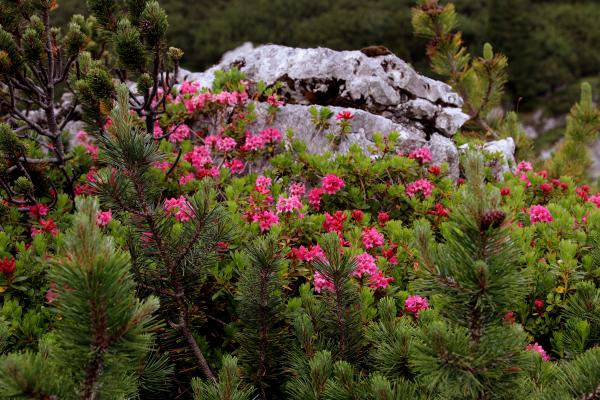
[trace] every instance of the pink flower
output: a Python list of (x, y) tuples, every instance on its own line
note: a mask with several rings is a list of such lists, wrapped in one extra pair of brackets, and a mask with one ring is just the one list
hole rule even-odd
[(185, 124), (181, 124), (176, 127), (171, 127), (170, 131), (169, 140), (170, 142), (175, 143), (179, 143), (190, 137), (190, 132), (191, 132), (190, 128), (186, 125)]
[(282, 137), (281, 133), (278, 129), (274, 128), (267, 128), (260, 132), (260, 136), (266, 144), (267, 143), (274, 143), (280, 141), (281, 141)]
[(178, 198), (165, 199), (164, 208), (167, 212), (174, 214), (179, 221), (184, 222), (190, 220), (193, 213), (191, 206), (187, 200), (183, 195)]
[(164, 172), (171, 168), (172, 164), (168, 162), (164, 161), (166, 162), (157, 163), (152, 166), (152, 168), (160, 169), (160, 170)]
[(77, 141), (78, 141), (81, 143), (85, 142), (88, 140), (88, 136), (87, 132), (81, 130), (77, 132), (75, 136)]
[(30, 216), (33, 218), (38, 219), (42, 216), (46, 216), (49, 210), (49, 209), (46, 205), (39, 203), (36, 204), (28, 207)]
[(531, 163), (526, 161), (521, 161), (518, 165), (517, 167), (516, 174), (526, 173), (526, 172), (534, 170), (533, 169), (533, 167)]
[(98, 159), (98, 155), (99, 149), (98, 147), (92, 144), (88, 143), (83, 143), (84, 148), (85, 148), (87, 153), (91, 156), (93, 160), (97, 160)]
[(256, 151), (264, 149), (267, 143), (264, 138), (260, 135), (253, 135), (247, 131), (245, 139), (245, 142), (243, 146), (241, 146), (241, 150), (246, 151)]
[(284, 102), (278, 99), (277, 95), (270, 95), (269, 97), (268, 95), (267, 102), (268, 104), (273, 107), (278, 107), (283, 105), (284, 103)]
[(529, 188), (531, 186), (531, 182), (528, 177), (527, 174), (523, 174), (520, 176), (520, 180), (525, 183), (527, 188)]
[(97, 225), (101, 227), (107, 226), (111, 221), (112, 219), (112, 212), (113, 211), (110, 210), (106, 211), (99, 211), (97, 212), (96, 221)]
[(353, 210), (351, 214), (352, 219), (357, 222), (359, 223), (363, 220), (364, 216), (364, 213), (360, 210)]
[(541, 222), (552, 222), (553, 218), (549, 210), (545, 207), (541, 205), (533, 205), (530, 209), (530, 223), (535, 224)]
[(354, 116), (351, 112), (347, 111), (341, 111), (343, 112), (339, 112), (336, 116), (336, 120), (344, 120), (346, 121), (352, 119)]
[(325, 256), (319, 244), (309, 246), (311, 247), (307, 249), (304, 245), (297, 248), (292, 249), (291, 254), (292, 257), (305, 262), (310, 262), (317, 258), (321, 258)]
[(195, 178), (194, 174), (193, 173), (189, 173), (186, 175), (181, 176), (178, 182), (180, 186), (181, 185), (182, 186), (194, 180)]
[(343, 224), (347, 217), (343, 211), (336, 211), (333, 216), (327, 212), (325, 214), (325, 221), (323, 225), (323, 229), (327, 232), (335, 232), (342, 233), (343, 229)]
[(378, 221), (380, 225), (385, 225), (390, 219), (389, 214), (386, 212), (379, 212), (378, 215)]
[(245, 169), (245, 165), (241, 160), (237, 159), (234, 159), (230, 161), (225, 161), (224, 165), (225, 167), (230, 169), (232, 174), (240, 173)]
[(57, 287), (56, 283), (52, 282), (49, 284), (49, 288), (47, 292), (46, 291), (45, 300), (49, 303), (51, 303), (56, 300), (59, 296), (57, 292), (55, 291)]
[(377, 273), (372, 275), (369, 279), (369, 287), (374, 289), (381, 288), (386, 288), (394, 279), (394, 277), (385, 277), (381, 271), (377, 271)]
[(306, 192), (306, 188), (304, 184), (300, 183), (294, 183), (290, 185), (289, 189), (289, 193), (294, 196), (303, 197)]
[(323, 195), (323, 190), (320, 188), (314, 188), (309, 192), (308, 197), (308, 201), (311, 206), (316, 210), (320, 210), (321, 197), (322, 193)]
[(421, 193), (425, 197), (429, 197), (432, 193), (434, 186), (429, 180), (425, 179), (420, 179), (407, 185), (405, 189), (406, 194), (410, 197), (414, 197), (417, 193)]
[(276, 208), (278, 213), (291, 213), (302, 208), (303, 205), (298, 196), (291, 196), (288, 198), (280, 197), (277, 204)]
[(424, 164), (432, 161), (432, 156), (431, 152), (428, 148), (424, 147), (415, 150), (409, 153), (408, 157), (412, 159), (414, 159), (420, 163), (418, 164)]
[(183, 158), (186, 161), (190, 162), (194, 168), (199, 169), (206, 166), (207, 164), (211, 164), (213, 160), (212, 159), (210, 148), (207, 146), (194, 146), (193, 151), (186, 154)]
[(362, 231), (361, 235), (363, 244), (365, 249), (369, 249), (381, 246), (384, 244), (384, 236), (377, 229), (373, 227), (374, 228), (366, 228)]
[(597, 195), (590, 196), (588, 199), (588, 201), (594, 203), (596, 206), (596, 208), (600, 208), (600, 194), (595, 194)]
[(379, 268), (377, 266), (375, 262), (375, 258), (366, 252), (365, 252), (355, 257), (355, 259), (357, 266), (352, 274), (360, 278), (364, 275), (371, 275), (369, 276), (375, 275), (379, 272)]
[(526, 350), (529, 351), (534, 351), (538, 353), (544, 361), (550, 361), (550, 357), (542, 347), (542, 346), (535, 342), (535, 343), (526, 345)]
[(332, 292), (336, 289), (333, 283), (325, 277), (319, 272), (317, 271), (316, 270), (313, 276), (313, 282), (314, 288), (317, 293), (319, 293), (323, 290), (328, 290)]
[(270, 188), (272, 184), (272, 182), (271, 178), (261, 175), (257, 177), (255, 184), (255, 190), (260, 193), (262, 194), (266, 194), (270, 192)]
[(253, 217), (254, 220), (259, 222), (259, 227), (262, 233), (268, 230), (274, 225), (279, 224), (279, 219), (277, 215), (272, 211), (263, 211), (263, 212)]
[(418, 316), (419, 312), (424, 309), (429, 309), (429, 304), (426, 298), (422, 297), (418, 295), (409, 295), (405, 302), (405, 310), (410, 313), (415, 314), (413, 315)]
[(156, 122), (153, 129), (153, 137), (156, 139), (162, 138), (163, 135), (164, 137), (164, 133), (158, 122)]
[(182, 94), (193, 94), (197, 92), (200, 86), (199, 82), (195, 81), (184, 81), (179, 88), (179, 93)]
[(16, 266), (16, 259), (14, 258), (9, 259), (6, 255), (3, 259), (0, 259), (0, 272), (1, 272), (7, 277), (13, 274)]
[(236, 148), (237, 144), (237, 143), (234, 138), (228, 137), (222, 137), (217, 140), (216, 145), (217, 150), (218, 150), (225, 153), (230, 151)]
[(321, 183), (321, 187), (324, 193), (331, 194), (335, 194), (345, 186), (345, 181), (334, 174), (328, 174), (322, 179)]
[(57, 236), (58, 232), (57, 226), (56, 225), (52, 218), (47, 219), (49, 220), (40, 219), (39, 223), (40, 223), (41, 227), (39, 228), (32, 228), (32, 231), (31, 236), (34, 237), (39, 234), (47, 232), (47, 233), (51, 233), (53, 236)]

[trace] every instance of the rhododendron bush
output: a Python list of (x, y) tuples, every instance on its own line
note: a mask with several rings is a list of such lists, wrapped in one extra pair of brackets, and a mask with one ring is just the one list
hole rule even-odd
[[(138, 81), (146, 99), (143, 105), (126, 84), (115, 84), (107, 102), (99, 98), (84, 108), (87, 127), (76, 134), (64, 165), (56, 165), (45, 181), (37, 175), (2, 176), (0, 238), (0, 398), (55, 398), (338, 399), (594, 399), (600, 389), (600, 208), (600, 193), (578, 176), (561, 176), (522, 159), (499, 179), (493, 178), (499, 155), (478, 152), (473, 145), (461, 154), (460, 176), (451, 176), (448, 165), (435, 163), (430, 147), (400, 148), (397, 133), (377, 133), (369, 150), (354, 145), (346, 152), (308, 153), (306, 143), (273, 127), (256, 128), (258, 102), (266, 104), (269, 122), (274, 122), (285, 103), (278, 86), (248, 81), (239, 70), (219, 71), (211, 89), (191, 81), (157, 85), (142, 67)], [(163, 11), (151, 1), (134, 19), (140, 31), (125, 19), (114, 26), (128, 50), (144, 51), (141, 41), (161, 47), (149, 25), (161, 31)], [(352, 131), (353, 109), (334, 114), (327, 107), (313, 107), (311, 120), (330, 140), (334, 151), (343, 136)], [(4, 147), (17, 146), (7, 124), (2, 126)], [(132, 52), (119, 52), (119, 63), (130, 65)], [(9, 168), (15, 175), (23, 164), (18, 154)], [(414, 11), (417, 22), (431, 8)], [(439, 13), (453, 12), (440, 6)]]

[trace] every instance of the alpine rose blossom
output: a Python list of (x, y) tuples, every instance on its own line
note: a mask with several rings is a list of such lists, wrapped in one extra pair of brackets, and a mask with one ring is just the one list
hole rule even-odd
[(415, 150), (409, 153), (408, 157), (415, 160), (421, 164), (423, 164), (428, 163), (432, 161), (432, 155), (430, 150), (426, 147), (422, 147)]
[(107, 226), (111, 221), (112, 219), (112, 212), (113, 211), (110, 210), (106, 211), (99, 211), (97, 212), (96, 221), (97, 225), (101, 227)]
[(368, 286), (373, 289), (382, 288), (386, 288), (390, 283), (390, 282), (394, 281), (394, 277), (388, 277), (384, 276), (382, 272), (378, 270), (378, 272), (370, 277)]
[(410, 313), (415, 314), (413, 315), (418, 316), (418, 314), (421, 310), (429, 308), (429, 304), (427, 299), (418, 295), (409, 295), (405, 302), (405, 310)]
[(531, 163), (526, 161), (521, 161), (518, 165), (517, 167), (516, 174), (519, 174), (528, 172), (533, 170), (533, 167)]
[(190, 137), (190, 129), (187, 125), (183, 124), (182, 124), (175, 127), (171, 127), (170, 130), (169, 141), (172, 143), (179, 143)]
[(336, 120), (345, 120), (343, 121), (351, 120), (354, 116), (351, 112), (347, 111), (341, 111), (343, 112), (339, 112), (336, 116)]
[(588, 199), (588, 201), (595, 204), (596, 206), (596, 208), (600, 208), (600, 194), (595, 194), (597, 195), (590, 196)]
[(355, 259), (357, 266), (352, 274), (355, 276), (360, 277), (364, 275), (376, 275), (379, 271), (379, 270), (375, 262), (375, 258), (366, 252), (365, 252), (355, 257)]
[(274, 128), (268, 128), (266, 129), (265, 129), (260, 132), (260, 136), (266, 144), (267, 143), (273, 143), (278, 142), (282, 140), (282, 135), (280, 131), (278, 129)]
[(534, 351), (538, 353), (544, 361), (550, 361), (550, 357), (542, 347), (542, 346), (535, 342), (535, 343), (526, 345), (526, 350), (529, 351)]
[(178, 198), (165, 199), (164, 207), (165, 211), (169, 212), (174, 214), (177, 219), (182, 222), (185, 222), (191, 219), (192, 213), (191, 207), (188, 201), (183, 195)]
[(421, 193), (425, 197), (429, 197), (432, 193), (434, 186), (429, 180), (425, 179), (420, 179), (407, 185), (405, 189), (406, 194), (410, 197), (414, 197), (417, 193)]
[(317, 293), (319, 293), (323, 290), (328, 290), (334, 292), (335, 288), (334, 284), (320, 273), (317, 270), (314, 274), (313, 279), (314, 277), (313, 282), (314, 288)]
[(259, 223), (259, 227), (262, 233), (268, 230), (274, 225), (279, 224), (279, 219), (277, 215), (272, 211), (265, 211), (253, 217), (253, 219)]
[(321, 187), (324, 193), (329, 194), (335, 194), (344, 187), (345, 187), (345, 183), (343, 179), (339, 177), (334, 174), (328, 174), (322, 179), (321, 183)]
[(361, 234), (363, 245), (365, 249), (369, 249), (379, 247), (384, 244), (384, 236), (375, 228), (365, 228)]
[(260, 193), (263, 194), (267, 194), (270, 192), (270, 188), (272, 184), (272, 182), (271, 178), (261, 175), (257, 177), (255, 184), (255, 190)]
[(306, 192), (306, 188), (304, 184), (300, 183), (294, 183), (290, 185), (289, 189), (289, 193), (294, 196), (303, 197)]
[(529, 216), (530, 214), (530, 223), (535, 224), (542, 222), (552, 222), (553, 218), (549, 210), (545, 207), (541, 205), (533, 205), (530, 209)]
[(0, 272), (1, 272), (6, 276), (12, 275), (14, 271), (16, 266), (16, 262), (15, 258), (8, 259), (10, 258), (6, 257), (6, 255), (3, 259), (0, 259)]
[(320, 188), (314, 188), (309, 192), (308, 197), (308, 201), (311, 206), (316, 210), (318, 211), (320, 209), (321, 201), (321, 195), (323, 194), (323, 190)]
[(217, 150), (218, 150), (225, 153), (231, 151), (236, 148), (237, 144), (237, 143), (234, 138), (228, 137), (217, 138), (219, 139), (216, 142), (216, 146)]
[(291, 213), (302, 208), (303, 205), (298, 196), (293, 195), (288, 198), (282, 197), (279, 198), (276, 208), (278, 213)]

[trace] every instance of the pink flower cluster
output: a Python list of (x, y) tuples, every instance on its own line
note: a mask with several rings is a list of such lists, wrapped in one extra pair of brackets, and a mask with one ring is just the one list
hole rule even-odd
[(596, 206), (596, 208), (600, 208), (600, 194), (595, 194), (597, 195), (593, 195), (588, 198), (588, 201), (594, 203)]
[(111, 222), (112, 218), (112, 212), (113, 211), (110, 210), (106, 211), (98, 211), (96, 217), (96, 222), (98, 226), (102, 227), (106, 226)]
[(37, 203), (33, 205), (28, 207), (28, 210), (31, 217), (37, 220), (38, 219), (43, 216), (46, 216), (49, 210), (49, 209), (46, 205), (39, 203)]
[(417, 316), (421, 310), (429, 308), (429, 304), (427, 299), (418, 295), (410, 295), (405, 301), (405, 308), (406, 312), (411, 313)]
[(316, 271), (313, 276), (313, 282), (314, 288), (317, 293), (319, 293), (323, 290), (335, 291), (335, 287), (333, 283), (320, 273)]
[(225, 106), (236, 106), (245, 104), (248, 100), (248, 94), (245, 92), (232, 92), (224, 91), (217, 94), (206, 92), (196, 94), (194, 90), (192, 98), (184, 97), (180, 97), (190, 93), (181, 93), (177, 100), (178, 102), (182, 100), (188, 113), (193, 113), (196, 111), (202, 111), (207, 104), (213, 104)]
[(394, 279), (393, 277), (388, 277), (384, 276), (381, 270), (377, 266), (375, 262), (375, 258), (369, 254), (365, 252), (356, 257), (357, 266), (353, 273), (353, 275), (360, 278), (365, 275), (369, 276), (369, 282), (368, 286), (374, 289), (387, 287)]
[(373, 227), (369, 228), (365, 228), (361, 234), (363, 245), (365, 249), (369, 249), (379, 247), (384, 244), (384, 236), (376, 228)]
[(425, 197), (429, 197), (432, 193), (434, 186), (429, 180), (425, 179), (420, 179), (407, 185), (405, 189), (406, 194), (410, 197), (414, 197), (417, 193), (421, 193)]
[(190, 162), (195, 169), (201, 169), (212, 163), (213, 161), (210, 149), (207, 145), (203, 146), (194, 146), (193, 150), (185, 154), (183, 158), (186, 161)]
[(291, 184), (288, 191), (289, 191), (290, 195), (294, 196), (303, 197), (306, 192), (306, 188), (304, 184), (300, 183), (294, 183), (292, 184)]
[(518, 165), (517, 167), (516, 174), (519, 174), (528, 172), (533, 170), (533, 167), (531, 163), (526, 161), (521, 161)]
[[(180, 143), (189, 138), (191, 130), (188, 126), (184, 124), (179, 124), (181, 125), (171, 127), (170, 130), (169, 141), (172, 143)], [(156, 136), (156, 128), (155, 130), (155, 138)]]
[(257, 151), (261, 150), (265, 148), (267, 144), (274, 143), (281, 141), (282, 137), (281, 133), (278, 129), (274, 128), (267, 128), (260, 132), (258, 135), (254, 135), (249, 132), (246, 132), (245, 143), (239, 148), (243, 151)]
[(274, 225), (279, 224), (279, 218), (273, 211), (267, 210), (257, 214), (254, 214), (252, 218), (254, 222), (259, 222), (259, 227), (262, 233), (268, 230)]
[(321, 201), (321, 197), (324, 191), (320, 188), (312, 188), (308, 195), (308, 201), (311, 206), (316, 210), (318, 211), (320, 208)]
[(86, 131), (79, 131), (75, 134), (76, 138), (85, 149), (86, 151), (91, 157), (94, 161), (98, 159), (99, 148), (95, 145), (89, 142), (89, 137)]
[(308, 247), (302, 246), (292, 249), (290, 255), (291, 257), (300, 261), (306, 262), (310, 262), (320, 257), (325, 257), (325, 256), (319, 244), (314, 245)]
[(255, 190), (260, 193), (262, 194), (266, 194), (270, 193), (270, 188), (272, 184), (272, 182), (271, 178), (261, 175), (259, 176), (258, 176), (255, 182)]
[(345, 183), (343, 179), (339, 177), (334, 174), (329, 174), (322, 178), (321, 184), (321, 188), (325, 194), (335, 194), (344, 187), (345, 187)]
[(297, 195), (293, 195), (288, 198), (283, 197), (279, 197), (276, 208), (278, 213), (291, 213), (298, 210), (302, 209), (303, 205), (300, 199)]
[(354, 116), (351, 112), (347, 111), (341, 111), (343, 112), (339, 112), (336, 116), (336, 120), (342, 120), (346, 121), (351, 120)]
[(166, 199), (164, 203), (164, 209), (168, 212), (174, 214), (179, 221), (184, 222), (190, 220), (193, 212), (192, 211), (191, 206), (187, 200), (183, 195), (177, 198)]
[(534, 351), (538, 353), (544, 361), (550, 361), (550, 357), (542, 347), (542, 346), (535, 342), (535, 343), (526, 345), (526, 350), (529, 351)]
[(332, 215), (325, 211), (325, 220), (323, 224), (323, 229), (327, 232), (336, 232), (341, 235), (344, 227), (343, 226), (344, 222), (347, 218), (344, 212), (338, 210)]
[(553, 222), (553, 217), (550, 212), (547, 208), (541, 205), (532, 205), (529, 213), (530, 219), (530, 223), (535, 224), (542, 222)]
[(179, 88), (179, 93), (183, 95), (186, 94), (194, 94), (197, 92), (200, 87), (200, 83), (196, 81), (184, 81)]
[(423, 164), (428, 163), (432, 161), (432, 155), (431, 151), (427, 148), (426, 147), (422, 147), (415, 150), (409, 153), (408, 157), (417, 161), (422, 165)]

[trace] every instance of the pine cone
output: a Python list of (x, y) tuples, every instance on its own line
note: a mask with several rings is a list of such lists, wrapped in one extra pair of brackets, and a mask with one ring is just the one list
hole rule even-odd
[(505, 219), (507, 215), (503, 211), (499, 210), (492, 210), (486, 212), (482, 217), (480, 223), (480, 229), (483, 231), (487, 231), (488, 229), (495, 228), (499, 227)]

